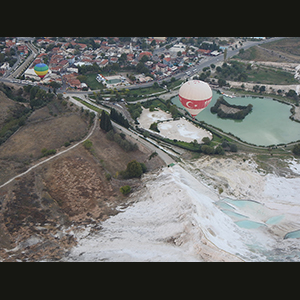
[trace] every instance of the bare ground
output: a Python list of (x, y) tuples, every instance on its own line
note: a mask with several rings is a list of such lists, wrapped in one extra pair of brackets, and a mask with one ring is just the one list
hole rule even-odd
[(92, 231), (101, 229), (101, 222), (118, 213), (120, 208), (130, 204), (130, 197), (124, 196), (120, 193), (119, 188), (127, 184), (131, 186), (134, 191), (139, 189), (141, 185), (141, 179), (125, 180), (114, 178), (108, 181), (106, 177), (106, 173), (115, 173), (126, 168), (127, 163), (134, 159), (145, 162), (149, 170), (155, 170), (164, 164), (158, 156), (149, 161), (150, 151), (142, 147), (138, 150), (127, 153), (115, 143), (107, 140), (103, 132), (98, 127), (91, 137), (93, 144), (93, 151), (86, 150), (82, 144), (54, 159), (38, 167), (29, 173), (12, 182), (0, 190), (0, 261), (18, 261), (55, 260), (59, 259), (77, 243), (76, 239), (72, 233), (73, 228), (85, 228)]
[(82, 139), (86, 134), (88, 130), (88, 123), (80, 117), (80, 115), (73, 112), (67, 112), (56, 117), (50, 115), (47, 106), (41, 109), (34, 112), (27, 121), (26, 125), (22, 127), (11, 136), (5, 143), (0, 146), (0, 183), (3, 183), (10, 178), (26, 170), (28, 166), (38, 160), (41, 156), (41, 151), (43, 148), (52, 149), (57, 149), (64, 147), (64, 143), (72, 140), (74, 141)]

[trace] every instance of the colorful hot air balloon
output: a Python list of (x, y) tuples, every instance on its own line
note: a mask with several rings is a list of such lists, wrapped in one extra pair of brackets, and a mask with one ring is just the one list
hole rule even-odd
[(194, 119), (201, 111), (208, 106), (212, 98), (212, 91), (209, 85), (203, 81), (197, 80), (190, 80), (182, 85), (179, 91), (179, 97), (180, 101), (185, 108), (191, 115)]
[(38, 63), (40, 64), (35, 65), (34, 70), (37, 75), (42, 79), (43, 79), (48, 72), (48, 68), (49, 69), (47, 65), (43, 63)]

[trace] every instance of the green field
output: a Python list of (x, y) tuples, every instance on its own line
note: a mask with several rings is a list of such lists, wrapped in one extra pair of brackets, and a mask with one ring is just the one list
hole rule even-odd
[(76, 97), (74, 96), (73, 98), (85, 105), (87, 107), (99, 113), (99, 115), (102, 111), (101, 109), (91, 104), (90, 104), (78, 97)]
[(96, 79), (98, 73), (89, 73), (85, 75), (86, 77), (86, 84), (91, 88), (89, 89), (94, 90), (103, 89), (104, 88), (103, 84), (98, 82)]
[(247, 70), (246, 74), (248, 75), (247, 82), (251, 82), (269, 84), (297, 84), (300, 82), (294, 78), (293, 74), (290, 73), (279, 69), (269, 67), (265, 67), (259, 66), (257, 69)]

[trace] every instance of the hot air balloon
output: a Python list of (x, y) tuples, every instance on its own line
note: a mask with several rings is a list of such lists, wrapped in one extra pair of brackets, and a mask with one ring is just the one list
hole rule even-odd
[(40, 64), (35, 65), (34, 70), (37, 75), (42, 79), (43, 79), (48, 72), (48, 68), (49, 69), (47, 65), (43, 63), (38, 63)]
[(182, 85), (179, 91), (179, 97), (180, 101), (185, 108), (191, 115), (194, 118), (205, 108), (208, 106), (212, 98), (212, 91), (209, 85), (203, 81), (197, 80), (190, 80)]

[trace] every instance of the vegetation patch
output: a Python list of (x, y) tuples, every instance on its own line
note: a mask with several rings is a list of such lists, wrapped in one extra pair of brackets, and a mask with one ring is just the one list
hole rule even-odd
[(210, 109), (213, 114), (217, 113), (218, 117), (223, 118), (227, 118), (241, 120), (245, 118), (252, 110), (253, 106), (254, 105), (250, 104), (247, 106), (236, 105), (230, 104), (221, 96), (217, 101), (215, 105)]
[(43, 157), (48, 156), (56, 154), (56, 150), (54, 149), (50, 149), (44, 148), (41, 150), (42, 156)]
[(125, 179), (136, 178), (140, 178), (143, 173), (146, 172), (147, 169), (144, 163), (140, 163), (134, 159), (127, 164), (127, 168), (124, 170), (119, 172), (120, 175)]
[(138, 145), (127, 140), (126, 141), (126, 136), (124, 133), (118, 134), (117, 132), (116, 134), (112, 128), (106, 135), (106, 138), (111, 141), (114, 141), (126, 152), (134, 151), (138, 149)]
[(131, 189), (132, 188), (128, 185), (124, 185), (126, 186), (122, 186), (120, 189), (120, 192), (124, 195), (126, 195), (130, 193)]

